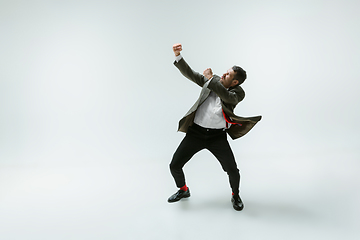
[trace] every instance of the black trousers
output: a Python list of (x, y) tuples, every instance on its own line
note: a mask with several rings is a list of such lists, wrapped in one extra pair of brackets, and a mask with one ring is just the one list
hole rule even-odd
[(207, 129), (197, 125), (193, 124), (188, 130), (185, 137), (180, 144), (174, 154), (170, 166), (170, 170), (176, 184), (179, 188), (186, 185), (184, 173), (182, 168), (192, 157), (196, 153), (204, 149), (208, 149), (219, 161), (223, 169), (228, 175), (231, 189), (234, 194), (238, 194), (239, 192), (240, 176), (234, 156), (227, 139), (226, 131), (221, 129)]

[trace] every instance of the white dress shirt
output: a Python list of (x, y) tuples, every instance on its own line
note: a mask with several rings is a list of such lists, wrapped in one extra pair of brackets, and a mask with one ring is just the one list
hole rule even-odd
[[(205, 128), (216, 129), (221, 129), (226, 128), (227, 125), (223, 115), (221, 101), (220, 97), (215, 93), (216, 92), (211, 91), (208, 97), (198, 108), (195, 115), (194, 122), (194, 123)], [(177, 62), (181, 60), (182, 56), (180, 55), (175, 58)], [(213, 80), (211, 78), (209, 81)]]

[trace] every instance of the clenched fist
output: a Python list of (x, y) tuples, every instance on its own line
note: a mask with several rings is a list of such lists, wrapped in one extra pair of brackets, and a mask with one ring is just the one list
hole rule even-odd
[(211, 79), (213, 77), (213, 73), (211, 69), (212, 68), (208, 68), (204, 70), (203, 74), (207, 79)]
[(179, 56), (181, 51), (182, 51), (182, 45), (179, 43), (173, 45), (173, 50), (175, 54), (175, 56)]

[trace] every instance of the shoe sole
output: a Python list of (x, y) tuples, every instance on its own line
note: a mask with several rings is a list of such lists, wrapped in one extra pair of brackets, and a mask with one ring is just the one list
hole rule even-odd
[(184, 196), (181, 198), (177, 200), (175, 200), (169, 201), (169, 198), (168, 201), (170, 203), (172, 203), (180, 201), (182, 198), (189, 198), (190, 196), (191, 195), (187, 195), (185, 196)]

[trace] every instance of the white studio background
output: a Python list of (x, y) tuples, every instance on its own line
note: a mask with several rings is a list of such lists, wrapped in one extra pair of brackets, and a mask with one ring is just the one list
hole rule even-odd
[[(172, 64), (174, 60), (172, 45), (179, 42), (183, 44), (183, 56), (194, 69), (201, 72), (210, 66), (218, 76), (235, 64), (243, 67), (249, 75), (243, 86), (247, 95), (234, 111), (241, 116), (263, 115), (263, 120), (244, 138), (230, 142), (238, 159), (243, 178), (243, 190), (261, 201), (262, 193), (272, 193), (280, 199), (295, 194), (299, 201), (312, 201), (320, 209), (344, 207), (343, 211), (335, 213), (337, 221), (331, 222), (331, 216), (325, 218), (332, 228), (342, 221), (343, 227), (335, 233), (347, 232), (350, 240), (360, 236), (352, 227), (359, 218), (358, 169), (360, 165), (358, 96), (360, 73), (358, 69), (360, 59), (359, 2), (350, 0), (316, 1), (209, 1), (110, 1), (40, 1), (0, 1), (0, 174), (1, 200), (4, 206), (0, 219), (8, 228), (2, 232), (9, 239), (46, 239), (52, 228), (37, 232), (27, 231), (29, 238), (8, 237), (15, 231), (17, 218), (8, 219), (6, 214), (14, 215), (37, 214), (24, 207), (17, 211), (17, 206), (11, 205), (14, 199), (32, 199), (40, 212), (41, 207), (35, 203), (37, 198), (29, 189), (40, 191), (55, 191), (62, 200), (70, 201), (68, 196), (76, 194), (77, 188), (62, 194), (67, 185), (81, 184), (79, 188), (90, 189), (85, 182), (100, 186), (110, 179), (114, 182), (107, 186), (104, 195), (121, 186), (126, 185), (126, 193), (134, 191), (138, 194), (152, 184), (156, 184), (164, 201), (175, 189), (167, 167), (173, 153), (184, 135), (176, 132), (178, 121), (198, 97), (200, 88), (184, 78)], [(201, 152), (188, 172), (193, 180), (210, 155)], [(122, 210), (117, 209), (118, 216), (111, 219), (115, 229), (114, 219), (122, 221)], [(220, 167), (209, 165), (209, 175)], [(92, 239), (76, 232), (77, 239)], [(114, 233), (108, 240), (121, 236)], [(125, 216), (131, 216), (131, 206)], [(136, 227), (128, 222), (131, 229)], [(118, 194), (116, 200), (122, 200)]]

